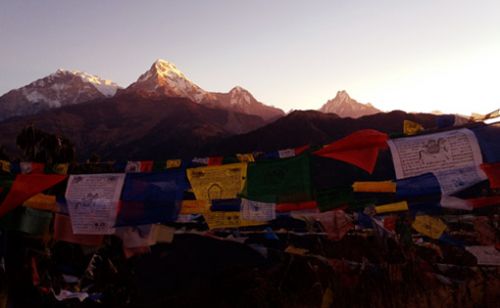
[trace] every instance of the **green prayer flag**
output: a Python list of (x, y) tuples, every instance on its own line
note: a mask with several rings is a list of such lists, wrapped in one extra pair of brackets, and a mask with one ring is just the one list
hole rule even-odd
[(274, 202), (294, 202), (307, 201), (312, 199), (312, 195), (310, 169), (310, 159), (308, 154), (302, 155), (290, 158), (270, 161), (260, 161), (248, 164), (246, 185), (241, 195), (245, 198), (250, 200), (273, 203)]
[(25, 208), (18, 227), (18, 230), (32, 235), (42, 235), (48, 232), (52, 218), (53, 214), (51, 212), (47, 212), (29, 208)]

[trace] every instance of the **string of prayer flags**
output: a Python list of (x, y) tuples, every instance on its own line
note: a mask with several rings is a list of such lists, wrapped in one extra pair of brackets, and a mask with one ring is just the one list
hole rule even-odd
[(495, 189), (499, 189), (500, 187), (500, 162), (495, 163), (487, 164), (482, 164), (480, 167), (486, 174), (488, 178), (490, 185), (491, 188)]
[(228, 199), (237, 198), (238, 194), (241, 192), (245, 184), (247, 173), (247, 163), (236, 163), (234, 164), (230, 164), (218, 166), (199, 167), (187, 169), (187, 176), (197, 200)]
[(154, 162), (150, 160), (147, 161), (128, 161), (124, 171), (127, 173), (150, 172), (152, 172), (153, 168)]
[[(74, 234), (110, 234), (114, 233), (114, 225), (120, 196), (125, 179), (125, 174), (111, 174), (89, 174), (71, 175), (68, 181), (65, 196), (72, 224), (72, 229)], [(131, 173), (135, 175), (140, 175), (143, 173)]]
[(378, 214), (390, 212), (395, 212), (406, 211), (410, 208), (408, 208), (408, 203), (405, 201), (399, 201), (401, 202), (389, 203), (391, 204), (380, 205), (375, 207), (375, 212)]
[(66, 179), (66, 175), (46, 174), (18, 174), (15, 179), (7, 195), (0, 206), (0, 217), (4, 216), (5, 214), (35, 195), (61, 182)]
[(123, 188), (120, 205), (116, 219), (116, 226), (142, 225), (156, 223), (175, 221), (180, 210), (180, 206), (184, 191), (189, 187), (183, 169), (171, 169), (163, 172), (145, 173), (135, 173), (127, 174)]
[(434, 239), (439, 239), (448, 226), (438, 218), (433, 217), (426, 215), (420, 215), (415, 217), (415, 219), (412, 224), (412, 226), (415, 230), (421, 234)]
[(424, 131), (424, 127), (418, 123), (408, 120), (404, 120), (403, 123), (403, 133), (408, 136), (415, 135), (419, 133)]
[(313, 154), (339, 160), (352, 164), (370, 173), (373, 173), (378, 156), (379, 150), (387, 147), (388, 135), (373, 129), (367, 129), (363, 130), (360, 130), (354, 133), (332, 143), (315, 152)]
[(396, 191), (396, 183), (392, 181), (367, 181), (363, 182), (354, 182), (352, 186), (354, 192), (360, 192), (381, 193), (395, 193)]
[(88, 246), (98, 246), (102, 244), (104, 237), (103, 235), (92, 235), (74, 234), (73, 231), (70, 217), (67, 215), (56, 213), (54, 221), (54, 240), (61, 241)]
[(246, 186), (242, 193), (242, 197), (250, 200), (273, 203), (290, 202), (299, 202), (312, 200), (312, 194), (310, 172), (310, 163), (308, 154), (299, 156), (275, 161), (261, 161), (249, 164), (248, 168)]

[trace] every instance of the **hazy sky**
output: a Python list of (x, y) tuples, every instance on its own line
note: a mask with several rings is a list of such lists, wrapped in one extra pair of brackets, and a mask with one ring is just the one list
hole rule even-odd
[(469, 114), (473, 111), (485, 113), (500, 107), (500, 1), (423, 0), (415, 1), (394, 0), (294, 1), (257, 0), (143, 1), (0, 0), (0, 95), (51, 73), (60, 68), (85, 71), (126, 86), (137, 79), (158, 57), (173, 62), (190, 79), (206, 90), (225, 92), (238, 84), (248, 89), (258, 100), (285, 109), (316, 109), (342, 89), (361, 102), (370, 102), (382, 110), (430, 111), (437, 110)]

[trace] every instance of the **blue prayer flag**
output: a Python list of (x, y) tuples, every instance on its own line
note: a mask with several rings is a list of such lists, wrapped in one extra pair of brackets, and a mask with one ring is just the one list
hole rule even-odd
[(138, 225), (155, 223), (172, 222), (176, 220), (180, 209), (180, 204), (185, 190), (189, 187), (184, 169), (173, 169), (162, 172), (154, 173), (131, 173), (127, 174), (121, 197), (121, 202), (116, 221), (116, 226)]

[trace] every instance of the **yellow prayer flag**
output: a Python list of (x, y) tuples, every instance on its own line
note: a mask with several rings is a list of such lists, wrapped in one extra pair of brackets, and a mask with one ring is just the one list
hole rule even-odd
[(408, 120), (404, 120), (403, 125), (403, 133), (406, 135), (414, 135), (424, 130), (423, 126), (415, 122)]
[(48, 211), (55, 212), (59, 211), (56, 202), (56, 196), (48, 195), (40, 193), (32, 197), (24, 202), (23, 205), (27, 207), (39, 210), (43, 210)]
[(439, 218), (435, 218), (427, 215), (421, 215), (416, 217), (412, 225), (415, 230), (423, 235), (427, 236), (434, 239), (438, 239), (440, 237), (447, 227), (445, 223), (442, 222)]
[(173, 160), (167, 160), (166, 163), (166, 168), (168, 169), (175, 168), (179, 168), (181, 166), (182, 162), (180, 159), (177, 159)]
[(210, 202), (207, 200), (183, 200), (181, 204), (181, 207), (180, 214), (184, 215), (193, 214), (200, 214), (204, 213), (208, 211), (210, 207)]
[(391, 181), (372, 181), (370, 182), (354, 182), (352, 186), (354, 192), (376, 192), (385, 193), (383, 192), (391, 193), (395, 193), (396, 191), (396, 183), (395, 183)]
[(406, 201), (403, 201), (399, 202), (393, 203), (377, 206), (375, 208), (376, 213), (379, 214), (388, 212), (407, 211), (408, 209), (408, 205)]
[(0, 160), (0, 170), (4, 171), (5, 172), (10, 173), (11, 171), (11, 163), (5, 160)]
[(247, 162), (245, 163), (251, 162), (255, 162), (255, 159), (252, 153), (249, 153), (245, 154), (236, 154), (237, 158), (240, 162)]
[(240, 213), (238, 212), (211, 211), (205, 212), (207, 213), (203, 213), (204, 218), (208, 225), (209, 229), (228, 228), (238, 228), (240, 225)]
[(266, 222), (250, 221), (246, 220), (242, 220), (240, 216), (240, 212), (236, 211), (237, 212), (217, 211), (208, 211), (202, 214), (210, 229), (229, 228), (233, 228), (253, 226), (268, 224)]
[(68, 163), (64, 163), (62, 164), (57, 164), (53, 166), (53, 172), (57, 174), (66, 175), (68, 173), (69, 165)]
[(194, 193), (197, 200), (227, 199), (236, 198), (244, 187), (246, 178), (247, 168), (247, 163), (234, 163), (236, 164), (231, 164), (216, 166), (199, 167), (187, 169), (187, 176), (191, 184)]

